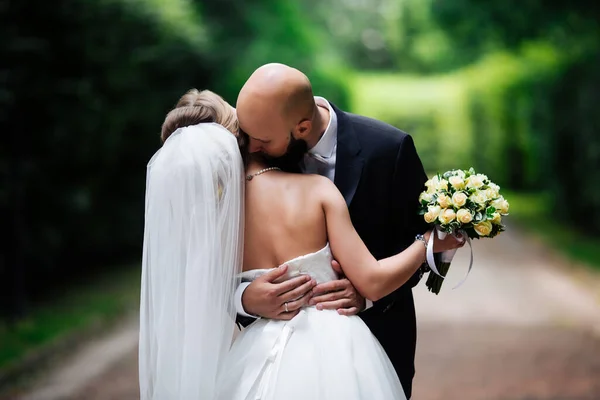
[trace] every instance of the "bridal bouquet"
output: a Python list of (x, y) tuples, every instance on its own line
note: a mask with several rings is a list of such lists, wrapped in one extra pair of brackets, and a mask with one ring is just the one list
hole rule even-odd
[[(486, 175), (476, 173), (474, 168), (467, 170), (452, 170), (435, 176), (425, 183), (427, 190), (420, 194), (420, 213), (426, 222), (435, 226), (434, 234), (441, 240), (448, 234), (464, 237), (470, 245), (470, 239), (493, 238), (505, 229), (501, 219), (508, 214), (509, 204), (500, 193), (500, 187), (489, 180)], [(443, 280), (447, 273), (456, 250), (442, 253), (439, 271), (433, 259), (433, 234), (428, 247), (428, 263), (434, 274), (430, 274), (426, 283), (428, 289), (436, 294), (440, 291)], [(472, 265), (473, 258), (471, 249), (471, 259), (469, 271)]]

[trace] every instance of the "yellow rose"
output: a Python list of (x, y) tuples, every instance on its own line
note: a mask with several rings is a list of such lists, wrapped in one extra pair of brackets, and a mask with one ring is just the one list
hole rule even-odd
[(467, 224), (471, 222), (473, 218), (473, 216), (469, 210), (465, 209), (461, 209), (457, 212), (456, 216), (457, 220), (463, 224)]
[(441, 207), (439, 206), (429, 206), (428, 209), (427, 213), (424, 214), (424, 218), (427, 223), (433, 223), (438, 217), (441, 212)]
[(462, 177), (458, 176), (453, 176), (449, 178), (449, 182), (455, 189), (460, 190), (465, 188), (465, 183)]
[(453, 221), (456, 217), (456, 215), (453, 209), (445, 209), (440, 213), (439, 218), (439, 219), (442, 224), (447, 224)]
[(484, 184), (483, 179), (481, 175), (477, 174), (478, 175), (471, 175), (468, 179), (467, 177), (466, 186), (468, 188), (473, 188), (477, 189), (481, 188)]
[(507, 214), (509, 210), (509, 203), (502, 197), (504, 196), (500, 196), (500, 197), (492, 202), (491, 205), (498, 210), (500, 214)]
[(474, 229), (479, 236), (487, 236), (491, 233), (492, 229), (492, 223), (489, 221), (484, 221), (474, 225)]
[(496, 212), (497, 213), (493, 213), (491, 221), (492, 223), (497, 225), (501, 223), (501, 216), (500, 214)]
[(472, 201), (478, 205), (480, 209), (484, 208), (488, 200), (487, 196), (486, 196), (485, 192), (481, 191), (477, 191), (468, 198)]
[(451, 206), (452, 205), (452, 201), (450, 197), (444, 194), (440, 194), (437, 199), (437, 201), (441, 208), (447, 208)]
[(452, 202), (455, 206), (459, 207), (463, 207), (466, 204), (467, 196), (464, 192), (456, 192), (452, 197)]

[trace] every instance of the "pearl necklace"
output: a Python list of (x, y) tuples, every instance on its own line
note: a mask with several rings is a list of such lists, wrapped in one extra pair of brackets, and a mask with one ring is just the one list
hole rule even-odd
[(247, 175), (246, 178), (247, 181), (250, 181), (255, 177), (262, 174), (270, 171), (277, 170), (281, 171), (281, 169), (277, 167), (268, 167), (270, 168), (265, 168), (253, 174)]

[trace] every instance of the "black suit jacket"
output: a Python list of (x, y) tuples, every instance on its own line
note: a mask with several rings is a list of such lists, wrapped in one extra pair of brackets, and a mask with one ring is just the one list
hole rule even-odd
[[(429, 227), (418, 214), (419, 196), (427, 179), (423, 166), (416, 151), (412, 137), (391, 125), (369, 118), (344, 112), (333, 105), (338, 121), (335, 184), (343, 195), (348, 205), (353, 224), (361, 238), (375, 257), (381, 259), (397, 254), (413, 243), (417, 234), (425, 232)], [(376, 302), (372, 308), (359, 314), (385, 349), (400, 379), (407, 398), (411, 398), (416, 342), (416, 321), (412, 289), (419, 281), (421, 272), (417, 272), (408, 282), (391, 294)]]
[[(404, 132), (388, 124), (369, 118), (345, 112), (334, 106), (338, 121), (335, 184), (343, 195), (347, 203), (354, 226), (372, 254), (379, 260), (399, 253), (413, 243), (417, 234), (425, 232), (429, 227), (418, 214), (419, 196), (427, 179), (423, 166), (416, 151), (412, 137)], [(418, 272), (399, 290), (409, 290), (419, 282)], [(387, 306), (394, 296), (393, 294), (377, 302)]]

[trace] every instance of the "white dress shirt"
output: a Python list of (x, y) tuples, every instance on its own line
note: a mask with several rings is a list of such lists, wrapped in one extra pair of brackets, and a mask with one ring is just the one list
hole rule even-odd
[[(305, 173), (322, 175), (334, 181), (335, 175), (337, 140), (337, 126), (338, 128), (337, 116), (334, 110), (326, 99), (322, 97), (315, 96), (315, 101), (318, 106), (329, 109), (329, 122), (322, 136), (316, 145), (308, 151), (301, 164), (301, 170)], [(243, 282), (237, 288), (234, 296), (237, 313), (243, 316), (252, 317), (256, 317), (246, 313), (242, 304), (242, 296), (244, 291), (251, 282)], [(373, 306), (372, 301), (366, 299), (366, 305), (365, 310)]]

